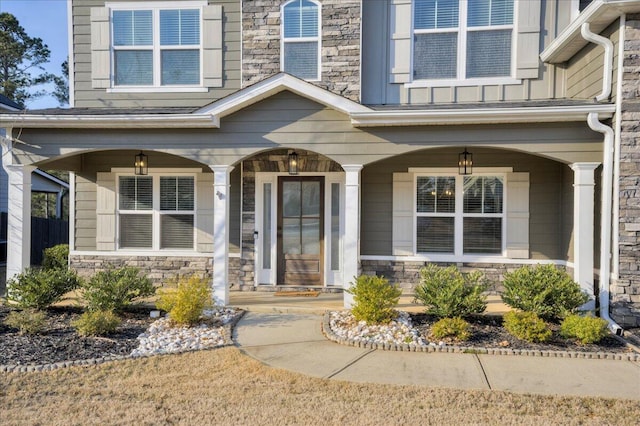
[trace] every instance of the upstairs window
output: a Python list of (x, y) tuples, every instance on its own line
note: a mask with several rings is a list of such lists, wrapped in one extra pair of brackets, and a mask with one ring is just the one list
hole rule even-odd
[(115, 86), (201, 86), (201, 17), (199, 8), (192, 9), (166, 9), (112, 10), (113, 81)]
[(281, 67), (283, 71), (305, 80), (320, 80), (320, 6), (318, 2), (307, 0), (292, 0), (284, 5), (282, 9), (282, 46)]
[(417, 80), (460, 80), (499, 77), (510, 77), (512, 73), (512, 49), (514, 10), (513, 0), (414, 0), (413, 27), (414, 31), (413, 50), (413, 77)]

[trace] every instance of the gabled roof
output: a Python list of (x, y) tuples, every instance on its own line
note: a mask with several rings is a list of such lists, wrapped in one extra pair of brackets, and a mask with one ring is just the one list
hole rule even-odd
[(18, 103), (13, 101), (7, 97), (1, 94), (0, 95), (0, 110), (2, 109), (12, 111), (18, 111), (23, 109), (23, 107), (19, 104)]
[(199, 114), (210, 114), (219, 119), (283, 91), (288, 91), (341, 112), (347, 115), (354, 113), (371, 111), (370, 108), (335, 94), (317, 86), (285, 73), (279, 73), (219, 100), (196, 111)]

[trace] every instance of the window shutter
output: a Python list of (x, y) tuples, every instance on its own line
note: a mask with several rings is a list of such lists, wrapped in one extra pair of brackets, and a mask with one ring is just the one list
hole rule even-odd
[(406, 83), (411, 81), (411, 46), (412, 30), (411, 26), (412, 18), (412, 4), (411, 0), (391, 0), (390, 7), (390, 32), (391, 36), (390, 45), (390, 83)]
[(223, 56), (222, 52), (223, 46), (222, 6), (218, 5), (212, 5), (203, 7), (203, 38), (202, 42), (203, 50), (203, 81), (205, 87), (222, 87), (223, 83)]
[(96, 7), (91, 9), (90, 13), (91, 27), (91, 62), (92, 88), (110, 88), (110, 73), (111, 69), (110, 62), (110, 35), (109, 20), (110, 14), (108, 8), (100, 8)]
[(414, 215), (413, 208), (413, 175), (410, 173), (393, 173), (392, 216), (393, 225), (392, 232), (392, 255), (413, 255), (413, 244), (415, 231), (413, 225), (413, 219)]
[(198, 252), (213, 253), (213, 210), (214, 200), (213, 173), (201, 173), (197, 175), (196, 184), (196, 198), (197, 202), (196, 221), (196, 248)]
[(111, 251), (116, 249), (115, 239), (116, 237), (116, 221), (115, 217), (116, 199), (116, 179), (114, 173), (98, 172), (96, 182), (97, 190), (96, 194), (97, 198), (96, 203), (96, 250), (106, 250)]
[(529, 259), (529, 172), (515, 172), (513, 173), (508, 173), (506, 178), (507, 182), (506, 225), (506, 241), (507, 257), (514, 259)]
[(529, 0), (523, 1), (516, 1), (517, 8), (516, 27), (517, 31), (516, 38), (516, 78), (538, 78), (540, 62), (539, 60), (540, 38), (540, 20), (541, 4), (540, 0)]

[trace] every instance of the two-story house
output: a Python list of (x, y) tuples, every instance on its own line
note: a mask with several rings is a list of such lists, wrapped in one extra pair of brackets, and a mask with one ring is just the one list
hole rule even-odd
[[(504, 272), (520, 265), (551, 263), (565, 267), (600, 306), (601, 314), (624, 326), (640, 326), (640, 285), (639, 258), (640, 206), (636, 192), (640, 155), (637, 143), (640, 0), (227, 0), (141, 1), (69, 0), (71, 108), (1, 115), (8, 137), (3, 144), (3, 163), (10, 176), (9, 275), (28, 267), (29, 172), (35, 167), (70, 170), (72, 187), (71, 266), (88, 273), (109, 263), (138, 265), (159, 282), (176, 273), (209, 272), (217, 301), (227, 303), (231, 288), (247, 290), (305, 286), (341, 291), (360, 273), (383, 275), (407, 288), (417, 284), (419, 268), (429, 262), (453, 263), (484, 271), (497, 282)], [(345, 291), (345, 306), (352, 302)]]

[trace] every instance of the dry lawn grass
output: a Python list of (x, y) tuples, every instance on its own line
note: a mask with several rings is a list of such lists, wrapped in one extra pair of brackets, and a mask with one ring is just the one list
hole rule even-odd
[(359, 384), (312, 378), (268, 367), (242, 354), (235, 347), (217, 350), (110, 363), (90, 368), (77, 367), (50, 372), (0, 375), (0, 424), (5, 426), (25, 424), (34, 425), (186, 424), (193, 425), (222, 424), (244, 425), (279, 424), (323, 425), (464, 424), (599, 424), (623, 425), (636, 423), (640, 417), (640, 405), (636, 402), (589, 398), (532, 396), (490, 391), (465, 391), (406, 386)]

